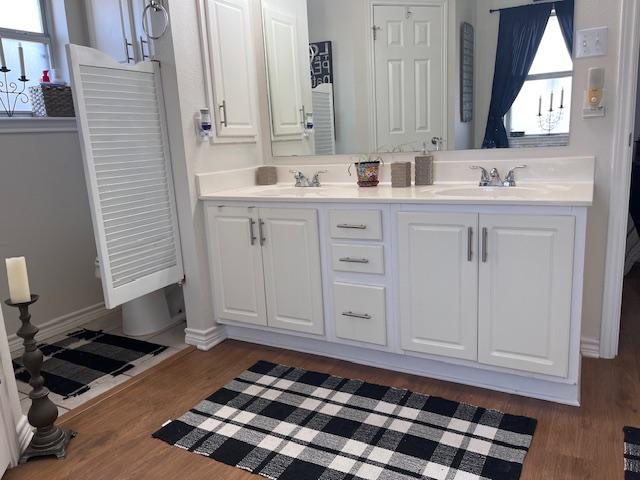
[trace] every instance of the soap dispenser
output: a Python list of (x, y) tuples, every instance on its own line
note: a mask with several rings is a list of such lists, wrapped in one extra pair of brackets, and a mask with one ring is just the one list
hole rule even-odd
[(421, 154), (415, 157), (415, 185), (420, 186), (432, 185), (434, 178), (434, 160), (433, 155), (428, 152), (426, 142), (424, 142)]

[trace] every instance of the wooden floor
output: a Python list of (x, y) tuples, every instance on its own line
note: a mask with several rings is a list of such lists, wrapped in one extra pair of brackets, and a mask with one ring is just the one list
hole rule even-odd
[(70, 446), (67, 459), (60, 461), (46, 459), (33, 462), (9, 471), (5, 480), (106, 479), (180, 479), (245, 480), (261, 478), (168, 445), (149, 436), (168, 419), (176, 418), (258, 360), (262, 359), (413, 390), (538, 419), (538, 426), (524, 469), (523, 479), (577, 479), (622, 480), (622, 428), (626, 425), (640, 425), (640, 273), (626, 282), (620, 357), (613, 361), (585, 359), (583, 367), (583, 407), (575, 408), (367, 367), (336, 360), (231, 341), (225, 342), (207, 353), (191, 349), (175, 356), (117, 389), (62, 417), (61, 424), (80, 433)]

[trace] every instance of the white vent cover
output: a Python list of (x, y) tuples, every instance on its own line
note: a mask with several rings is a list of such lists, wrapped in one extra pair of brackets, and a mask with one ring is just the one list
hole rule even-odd
[(130, 66), (120, 64), (97, 50), (70, 44), (68, 49), (74, 92), (74, 99), (84, 160), (85, 170), (106, 306), (111, 308), (180, 281), (183, 277), (183, 270), (174, 189), (166, 130), (166, 121), (158, 65), (151, 62), (145, 62)]
[(314, 133), (315, 155), (334, 155), (336, 151), (333, 93), (333, 85), (328, 83), (318, 85), (312, 91), (313, 114), (314, 120)]

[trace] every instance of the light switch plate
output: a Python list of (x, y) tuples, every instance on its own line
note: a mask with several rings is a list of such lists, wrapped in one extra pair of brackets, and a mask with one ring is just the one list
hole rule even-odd
[(608, 49), (608, 27), (600, 27), (598, 28), (594, 28), (579, 30), (576, 35), (576, 58), (583, 58), (607, 55)]

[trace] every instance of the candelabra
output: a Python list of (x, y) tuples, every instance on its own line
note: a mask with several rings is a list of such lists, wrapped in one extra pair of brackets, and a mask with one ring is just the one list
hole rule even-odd
[(11, 70), (5, 66), (1, 66), (0, 71), (4, 76), (4, 80), (0, 80), (0, 103), (9, 118), (14, 115), (18, 102), (26, 104), (30, 101), (25, 91), (27, 82), (30, 80), (22, 74), (17, 80), (23, 84), (21, 89), (16, 82), (8, 80), (8, 74)]
[(541, 130), (545, 132), (549, 135), (553, 132), (559, 124), (563, 117), (564, 111), (564, 106), (561, 104), (558, 110), (554, 110), (552, 106), (548, 112), (543, 113), (541, 112), (538, 113), (538, 123)]
[(29, 306), (36, 302), (39, 297), (31, 294), (31, 301), (22, 303), (13, 303), (8, 299), (5, 304), (19, 309), (22, 324), (17, 334), (23, 341), (25, 351), (22, 357), (22, 361), (30, 376), (29, 384), (33, 388), (29, 395), (31, 403), (27, 417), (29, 422), (36, 430), (27, 449), (23, 452), (20, 458), (20, 463), (26, 463), (30, 458), (54, 455), (58, 458), (65, 458), (67, 443), (77, 434), (72, 431), (63, 429), (55, 425), (58, 414), (57, 408), (48, 397), (49, 391), (44, 385), (45, 380), (41, 373), (43, 361), (43, 352), (37, 347), (37, 343), (34, 337), (40, 330), (31, 323), (31, 316), (29, 312)]

